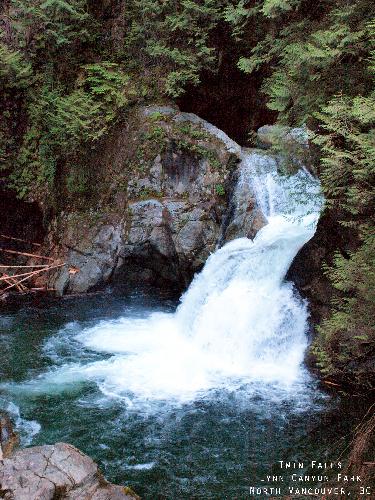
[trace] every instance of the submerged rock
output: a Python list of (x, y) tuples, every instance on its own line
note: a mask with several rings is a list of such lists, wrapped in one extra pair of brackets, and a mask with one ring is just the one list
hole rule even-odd
[(19, 450), (10, 457), (0, 461), (0, 497), (9, 500), (51, 500), (55, 499), (88, 500), (132, 500), (140, 498), (128, 488), (113, 485), (106, 482), (93, 460), (71, 445), (63, 443), (40, 446)]
[(10, 418), (6, 414), (0, 413), (0, 461), (4, 458), (9, 456), (17, 445), (19, 441), (17, 434), (13, 431), (13, 427)]

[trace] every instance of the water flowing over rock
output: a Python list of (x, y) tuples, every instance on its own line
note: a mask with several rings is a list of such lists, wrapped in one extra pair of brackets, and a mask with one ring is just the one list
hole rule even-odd
[[(150, 310), (122, 308), (120, 317), (104, 317), (90, 323), (75, 321), (66, 325), (48, 339), (45, 352), (54, 364), (31, 380), (3, 385), (2, 389), (10, 394), (39, 397), (50, 394), (76, 394), (79, 399), (86, 384), (95, 385), (100, 397), (90, 401), (95, 405), (117, 400), (127, 422), (132, 414), (151, 415), (161, 419), (160, 408), (183, 408), (199, 401), (226, 398), (238, 393), (257, 406), (262, 401), (272, 405), (280, 397), (291, 404), (310, 404), (310, 377), (303, 365), (304, 355), (308, 340), (306, 336), (308, 315), (306, 304), (295, 293), (293, 284), (285, 281), (286, 273), (297, 252), (314, 234), (321, 206), (320, 184), (305, 168), (290, 176), (280, 175), (276, 158), (262, 150), (241, 150), (241, 160), (228, 178), (230, 210), (216, 222), (214, 243), (218, 246), (211, 254), (182, 297), (177, 309)], [(103, 236), (87, 240), (88, 248), (73, 249), (84, 270), (87, 257), (93, 255), (92, 244), (104, 263), (114, 248), (120, 265), (110, 272), (112, 255), (108, 261), (109, 279), (129, 279), (136, 266), (144, 273), (151, 271), (168, 280), (172, 262), (176, 262), (175, 273), (181, 273), (181, 255), (192, 255), (202, 243), (202, 234), (208, 227), (198, 215), (203, 206), (190, 208), (190, 217), (179, 231), (173, 229), (184, 213), (184, 200), (166, 196), (135, 201), (129, 204), (129, 224), (99, 226)], [(97, 489), (97, 468), (92, 462), (68, 445), (58, 444), (52, 447), (39, 447), (19, 452), (8, 460), (0, 471), (0, 483), (5, 492), (24, 488), (36, 498), (42, 494), (35, 488), (45, 488), (44, 497), (51, 498), (62, 491), (65, 498), (85, 498), (87, 485), (94, 490), (91, 498), (101, 498), (110, 491), (123, 493), (118, 487), (106, 486)], [(173, 170), (166, 182), (166, 192), (184, 184), (184, 175), (173, 176)], [(133, 457), (128, 457), (127, 467), (154, 467), (155, 459), (133, 463)], [(26, 477), (19, 482), (13, 471), (26, 469)], [(189, 172), (199, 173), (189, 164), (185, 178), (191, 179)], [(95, 282), (99, 273), (93, 267), (88, 274), (93, 273)], [(149, 265), (150, 251), (154, 257), (154, 268)], [(62, 469), (68, 461), (73, 470)], [(92, 235), (99, 230), (95, 224)], [(145, 281), (152, 276), (142, 275)]]
[[(253, 238), (267, 223), (267, 214), (270, 208), (259, 195), (261, 182), (258, 173), (270, 165), (277, 170), (277, 158), (268, 152), (243, 149), (213, 125), (190, 113), (182, 113), (168, 106), (152, 106), (138, 109), (103, 151), (101, 158), (93, 159), (93, 170), (97, 172), (98, 195), (97, 205), (87, 210), (82, 208), (61, 213), (52, 223), (44, 250), (49, 255), (66, 263), (65, 267), (57, 269), (47, 282), (43, 275), (36, 280), (36, 285), (55, 289), (58, 295), (99, 290), (107, 285), (132, 287), (146, 284), (180, 292), (184, 290), (212, 253), (226, 242), (242, 237)], [(305, 137), (301, 129), (294, 129), (285, 137)], [(267, 127), (259, 136), (274, 135), (274, 127)]]
[(0, 497), (9, 500), (52, 500), (58, 498), (74, 500), (134, 500), (139, 498), (128, 488), (108, 484), (100, 473), (96, 464), (87, 456), (71, 445), (63, 443), (52, 445), (39, 446), (17, 451), (11, 457), (0, 460)]
[(253, 175), (256, 176), (256, 166), (259, 162), (267, 163), (270, 159), (263, 154), (263, 155), (258, 152), (244, 149), (241, 155), (241, 161), (238, 166), (232, 174), (231, 190), (229, 200), (229, 205), (223, 227), (221, 244), (240, 237), (247, 237), (253, 239), (259, 230), (267, 224), (267, 219), (256, 197), (254, 186), (249, 180)]
[[(132, 406), (143, 401), (166, 400), (192, 400), (198, 394), (220, 387), (233, 388), (243, 384), (251, 383), (260, 390), (267, 390), (265, 386), (277, 384), (285, 390), (297, 391), (308, 377), (302, 366), (307, 342), (306, 332), (308, 315), (306, 305), (294, 292), (292, 283), (285, 281), (285, 276), (292, 261), (298, 251), (314, 234), (322, 200), (319, 194), (319, 183), (304, 168), (292, 176), (285, 177), (278, 173), (276, 159), (264, 152), (251, 150), (243, 152), (238, 181), (233, 190), (233, 222), (244, 215), (241, 203), (244, 192), (252, 193), (254, 204), (263, 214), (266, 222), (253, 239), (241, 237), (227, 243), (210, 255), (202, 271), (198, 273), (181, 299), (181, 303), (174, 313), (161, 312), (133, 317), (126, 315), (115, 320), (104, 320), (77, 333), (75, 340), (89, 350), (109, 354), (109, 358), (84, 364), (69, 362), (24, 386), (27, 391), (37, 383), (37, 390), (43, 393), (87, 381), (94, 381), (105, 396), (120, 398)], [(141, 204), (146, 211), (147, 203), (153, 204), (150, 232), (155, 231), (155, 221), (163, 217), (162, 208), (154, 201)], [(170, 250), (170, 244), (166, 238), (162, 250), (166, 255)]]

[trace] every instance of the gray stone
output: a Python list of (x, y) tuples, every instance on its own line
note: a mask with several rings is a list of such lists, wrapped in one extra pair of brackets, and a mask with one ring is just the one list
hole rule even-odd
[(70, 500), (121, 500), (133, 500), (138, 497), (127, 488), (108, 484), (99, 471), (97, 466), (91, 458), (87, 456), (71, 445), (63, 443), (52, 445), (38, 446), (17, 451), (9, 458), (4, 458), (0, 463), (0, 497), (9, 500), (52, 500), (58, 498)]
[(99, 284), (108, 280), (113, 271), (114, 264), (118, 258), (123, 229), (121, 223), (113, 225), (104, 225), (92, 228), (83, 238), (78, 234), (68, 235), (65, 244), (68, 248), (68, 252), (63, 259), (67, 265), (50, 278), (50, 285), (54, 286), (60, 296), (66, 293), (82, 293), (94, 288)]
[(176, 254), (176, 251), (172, 237), (170, 228), (166, 226), (159, 226), (153, 228), (151, 232), (149, 241), (154, 248), (162, 255), (169, 258), (174, 258)]
[(204, 245), (203, 232), (204, 226), (201, 221), (191, 220), (186, 223), (179, 233), (177, 238), (176, 238), (179, 251), (182, 253), (187, 254), (187, 256), (191, 256), (191, 254), (198, 253)]
[(294, 128), (284, 126), (274, 125), (264, 125), (258, 129), (257, 134), (258, 144), (259, 146), (267, 149), (278, 142), (282, 142), (286, 145), (293, 145), (294, 144), (308, 148), (308, 132), (306, 127)]
[(196, 115), (192, 113), (178, 113), (173, 119), (178, 122), (183, 122), (188, 121), (192, 123), (200, 125), (202, 128), (225, 144), (226, 147), (229, 152), (239, 155), (241, 154), (241, 147), (221, 130), (212, 124), (204, 120)]
[(161, 106), (154, 105), (143, 108), (142, 112), (143, 112), (144, 116), (148, 117), (154, 114), (155, 113), (159, 113), (164, 115), (168, 115), (177, 113), (179, 109), (168, 106)]

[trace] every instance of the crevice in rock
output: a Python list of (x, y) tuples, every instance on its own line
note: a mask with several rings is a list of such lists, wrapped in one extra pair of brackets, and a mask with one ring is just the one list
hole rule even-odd
[[(45, 219), (42, 210), (36, 202), (28, 202), (18, 199), (15, 193), (0, 185), (0, 247), (13, 250), (30, 252), (30, 244), (16, 240), (12, 240), (2, 237), (2, 235), (37, 243), (43, 242), (46, 232), (46, 228)], [(14, 257), (10, 257), (2, 253), (0, 256), (1, 262), (7, 264), (14, 260)]]

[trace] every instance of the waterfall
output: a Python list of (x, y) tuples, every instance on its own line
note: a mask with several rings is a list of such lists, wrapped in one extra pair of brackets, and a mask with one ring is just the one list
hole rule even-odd
[(250, 151), (243, 154), (238, 183), (234, 194), (235, 198), (243, 196), (243, 190), (252, 190), (255, 194), (257, 202), (267, 219), (267, 225), (260, 230), (254, 240), (240, 238), (228, 243), (209, 258), (202, 272), (197, 276), (183, 297), (176, 314), (176, 320), (184, 331), (207, 357), (212, 357), (216, 369), (236, 376), (240, 375), (263, 380), (291, 382), (298, 377), (306, 344), (307, 313), (305, 304), (295, 295), (291, 284), (283, 281), (293, 259), (299, 250), (314, 234), (322, 200), (320, 196), (319, 183), (305, 170), (300, 170), (295, 176), (285, 177), (278, 174), (276, 160), (264, 153)]
[(229, 242), (209, 257), (202, 271), (194, 279), (174, 313), (161, 312), (126, 314), (119, 319), (102, 321), (77, 333), (77, 325), (72, 329), (63, 331), (49, 344), (64, 345), (75, 342), (74, 349), (106, 354), (103, 359), (86, 362), (84, 353), (80, 357), (80, 361), (66, 362), (28, 384), (27, 391), (50, 392), (64, 390), (88, 380), (94, 381), (106, 396), (121, 398), (130, 406), (136, 401), (165, 400), (189, 400), (204, 392), (220, 388), (234, 388), (248, 384), (263, 388), (271, 384), (290, 389), (306, 376), (302, 364), (307, 341), (306, 334), (308, 316), (305, 303), (295, 295), (292, 284), (284, 281), (286, 273), (296, 253), (314, 234), (321, 204), (318, 182), (304, 169), (289, 177), (279, 176), (275, 159), (265, 153), (243, 150), (237, 186), (234, 191), (234, 204), (246, 191), (254, 193), (258, 207), (262, 210), (267, 222), (254, 239), (240, 238)]

